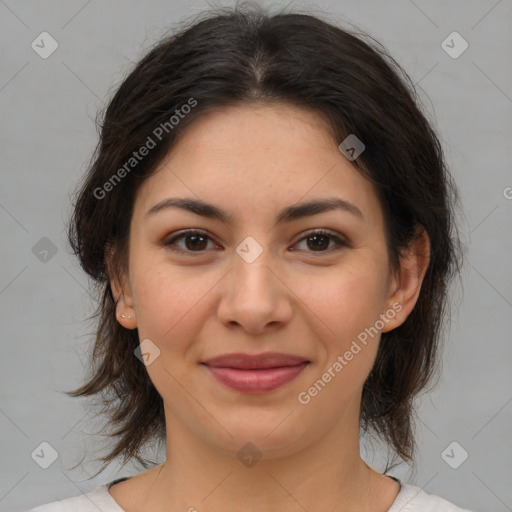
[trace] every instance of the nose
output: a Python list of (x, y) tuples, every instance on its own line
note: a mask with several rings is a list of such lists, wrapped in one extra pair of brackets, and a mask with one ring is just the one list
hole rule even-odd
[(228, 328), (239, 327), (251, 334), (260, 334), (272, 329), (278, 329), (288, 323), (293, 313), (293, 293), (287, 285), (284, 278), (277, 265), (272, 265), (271, 258), (267, 258), (265, 249), (254, 261), (247, 260), (235, 253), (232, 268), (222, 281), (222, 286), (220, 302), (217, 312), (218, 317)]

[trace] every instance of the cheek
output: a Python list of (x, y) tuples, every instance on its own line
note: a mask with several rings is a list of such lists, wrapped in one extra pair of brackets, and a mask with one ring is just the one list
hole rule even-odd
[[(159, 265), (148, 266), (141, 272), (134, 288), (137, 301), (136, 307), (139, 336), (140, 340), (150, 339), (159, 349), (159, 354), (146, 369), (153, 384), (161, 396), (165, 398), (166, 403), (178, 408), (190, 408), (194, 406), (183, 391), (183, 383), (187, 382), (190, 370), (196, 365), (194, 345), (199, 338), (209, 315), (207, 292), (212, 289), (218, 280), (204, 275), (192, 277), (190, 271), (186, 276), (183, 270), (160, 263)], [(195, 412), (201, 415), (201, 410)]]
[(193, 278), (190, 273), (178, 268), (168, 269), (163, 262), (146, 268), (140, 271), (135, 278), (134, 292), (136, 299), (137, 316), (139, 327), (139, 335), (141, 339), (147, 338), (154, 339), (158, 345), (163, 344), (167, 348), (179, 349), (180, 340), (187, 340), (186, 331), (192, 336), (195, 328), (200, 329), (201, 322), (199, 317), (205, 314), (203, 310), (207, 301), (204, 294), (214, 286), (215, 280), (203, 274), (199, 277)]
[(303, 290), (303, 295), (307, 304), (330, 329), (332, 334), (336, 334), (339, 339), (346, 341), (349, 336), (356, 336), (362, 330), (375, 324), (379, 317), (386, 298), (386, 277), (383, 273), (380, 265), (371, 264), (347, 265), (337, 271), (333, 271), (320, 280), (314, 283), (305, 283)]
[[(315, 326), (324, 326), (316, 330), (319, 338), (317, 342), (322, 348), (319, 354), (318, 366), (307, 388), (303, 389), (298, 400), (310, 400), (313, 406), (305, 410), (330, 422), (352, 400), (361, 389), (373, 366), (379, 345), (380, 331), (374, 328), (382, 310), (382, 292), (385, 282), (377, 268), (365, 267), (365, 271), (355, 268), (350, 272), (345, 270), (332, 274), (331, 278), (317, 287), (318, 292), (309, 292), (309, 301), (305, 301), (309, 308), (320, 318), (322, 322), (315, 322)], [(308, 293), (304, 286), (304, 294)]]
[(305, 301), (309, 307), (322, 321), (316, 324), (324, 326), (318, 331), (325, 354), (320, 358), (318, 372), (315, 378), (319, 380), (317, 388), (322, 389), (323, 400), (348, 400), (363, 384), (371, 370), (377, 353), (380, 337), (380, 329), (376, 329), (386, 296), (386, 277), (383, 265), (376, 260), (359, 257), (355, 259), (353, 264), (346, 264), (327, 278), (308, 288), (304, 285), (303, 292), (309, 299)]

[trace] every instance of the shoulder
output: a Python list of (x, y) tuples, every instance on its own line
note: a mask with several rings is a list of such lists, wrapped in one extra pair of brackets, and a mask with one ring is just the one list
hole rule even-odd
[(463, 509), (448, 501), (438, 496), (434, 495), (428, 494), (419, 487), (401, 482), (401, 490), (392, 506), (387, 512), (472, 512), (466, 509)]
[(25, 512), (98, 512), (99, 509), (103, 512), (125, 512), (112, 498), (108, 491), (108, 486), (114, 484), (111, 481), (110, 483), (101, 485), (89, 492), (84, 494), (49, 503), (44, 504), (31, 509)]

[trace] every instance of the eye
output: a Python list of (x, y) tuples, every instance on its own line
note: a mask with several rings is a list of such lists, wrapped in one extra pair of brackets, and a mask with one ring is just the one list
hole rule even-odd
[(306, 241), (306, 246), (314, 249), (308, 252), (325, 252), (329, 253), (333, 252), (333, 248), (328, 248), (329, 244), (329, 240), (337, 242), (337, 246), (346, 246), (350, 245), (339, 237), (328, 231), (324, 230), (316, 230), (309, 233), (299, 241), (299, 244), (304, 241)]
[[(184, 253), (196, 252), (200, 253), (204, 249), (207, 244), (206, 240), (211, 240), (211, 238), (204, 232), (196, 230), (187, 230), (163, 242), (163, 245), (170, 248), (172, 251)], [(185, 249), (181, 248), (177, 249), (172, 246), (177, 245), (175, 242), (180, 239), (184, 239), (185, 243)]]
[[(175, 252), (186, 253), (200, 253), (207, 249), (208, 241), (213, 241), (209, 235), (203, 231), (193, 230), (186, 230), (171, 238), (163, 242), (163, 245)], [(329, 253), (333, 252), (333, 247), (329, 248), (330, 241), (334, 241), (338, 247), (349, 246), (348, 242), (344, 241), (339, 237), (328, 231), (324, 230), (315, 230), (305, 235), (299, 242), (299, 244), (305, 240), (306, 246), (312, 250), (307, 252), (325, 252)], [(178, 248), (177, 241), (184, 241), (184, 247)]]

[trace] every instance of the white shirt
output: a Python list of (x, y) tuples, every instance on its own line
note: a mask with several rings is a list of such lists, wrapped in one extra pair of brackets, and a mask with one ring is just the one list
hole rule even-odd
[[(130, 477), (123, 477), (97, 487), (88, 493), (58, 501), (45, 504), (29, 510), (29, 512), (127, 512), (120, 507), (108, 491), (109, 487), (120, 481), (125, 480)], [(398, 478), (392, 477), (400, 483), (401, 489), (393, 504), (386, 512), (472, 512), (468, 510), (460, 508), (438, 496), (425, 493), (422, 489), (416, 486), (402, 482)]]

